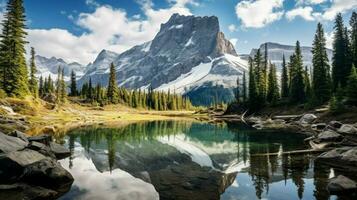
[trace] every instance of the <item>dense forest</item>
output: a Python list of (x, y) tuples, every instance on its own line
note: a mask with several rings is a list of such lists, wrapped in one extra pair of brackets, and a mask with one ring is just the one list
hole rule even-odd
[(238, 77), (237, 84), (235, 104), (241, 105), (251, 112), (256, 112), (268, 106), (299, 105), (303, 104), (307, 108), (311, 108), (323, 105), (329, 103), (331, 112), (342, 112), (346, 106), (357, 106), (357, 75), (356, 71), (357, 63), (357, 13), (353, 12), (349, 22), (350, 28), (347, 28), (344, 24), (342, 15), (338, 14), (335, 19), (334, 32), (332, 66), (330, 66), (326, 50), (326, 40), (324, 30), (322, 24), (318, 23), (313, 42), (312, 52), (313, 56), (311, 69), (303, 65), (300, 43), (297, 40), (294, 54), (290, 57), (287, 63), (283, 54), (283, 59), (280, 83), (278, 81), (276, 66), (270, 63), (268, 56), (267, 44), (265, 47), (264, 56), (259, 49), (255, 56), (249, 58), (249, 78), (247, 81), (244, 73), (242, 82)]
[(46, 77), (41, 77), (37, 81), (36, 72), (37, 74), (35, 59), (35, 49), (31, 48), (30, 66), (27, 67), (25, 56), (26, 34), (26, 22), (25, 11), (22, 0), (9, 0), (6, 8), (6, 12), (2, 23), (3, 27), (1, 35), (0, 48), (0, 98), (11, 97), (23, 98), (30, 95), (36, 98), (44, 98), (49, 99), (48, 96), (53, 97), (55, 103), (60, 104), (65, 103), (69, 97), (77, 97), (84, 102), (101, 105), (121, 103), (134, 108), (152, 109), (161, 111), (168, 110), (188, 110), (192, 108), (190, 100), (173, 92), (154, 91), (150, 88), (148, 91), (134, 90), (129, 90), (118, 86), (115, 75), (115, 66), (111, 63), (110, 70), (110, 74), (107, 88), (100, 85), (93, 86), (91, 80), (83, 85), (80, 90), (77, 89), (76, 74), (72, 71), (70, 83), (68, 87), (64, 79), (64, 70), (60, 65), (58, 68), (57, 79), (54, 80), (52, 76)]

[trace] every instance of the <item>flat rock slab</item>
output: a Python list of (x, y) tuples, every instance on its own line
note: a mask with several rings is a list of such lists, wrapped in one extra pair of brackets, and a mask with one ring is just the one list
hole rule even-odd
[(21, 150), (25, 148), (28, 144), (28, 142), (26, 142), (21, 139), (16, 137), (12, 137), (4, 134), (0, 132), (0, 153), (9, 153), (15, 151)]
[(46, 145), (50, 145), (51, 140), (52, 142), (52, 137), (49, 135), (40, 135), (38, 136), (28, 137), (28, 139), (30, 142), (34, 142), (32, 141), (42, 143)]
[(24, 167), (31, 164), (35, 163), (46, 158), (45, 156), (35, 151), (28, 149), (26, 149), (22, 151), (17, 151), (8, 153), (7, 156), (7, 157), (21, 166)]
[(344, 134), (356, 134), (357, 136), (357, 127), (356, 129), (353, 125), (345, 124), (341, 126), (338, 130), (339, 133)]
[(343, 137), (339, 134), (331, 130), (326, 130), (328, 131), (321, 132), (318, 136), (317, 138), (322, 142), (329, 141), (340, 141)]
[(70, 156), (71, 154), (69, 150), (61, 145), (54, 142), (51, 142), (50, 144), (50, 148), (51, 150), (55, 155), (57, 159), (63, 159)]
[(327, 187), (328, 191), (332, 194), (340, 194), (344, 192), (356, 190), (357, 188), (357, 183), (352, 180), (342, 175), (339, 175), (339, 176), (330, 180)]

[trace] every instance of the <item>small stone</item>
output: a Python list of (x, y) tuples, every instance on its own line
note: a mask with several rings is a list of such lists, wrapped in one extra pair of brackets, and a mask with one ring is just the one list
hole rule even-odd
[(326, 128), (327, 124), (326, 126), (326, 123), (319, 123), (311, 125), (311, 128), (314, 130), (320, 131)]
[(336, 178), (334, 178), (329, 181), (327, 188), (331, 194), (337, 194), (343, 192), (354, 190), (356, 190), (357, 188), (356, 182), (342, 175), (340, 175)]
[(42, 143), (46, 145), (49, 145), (52, 140), (52, 137), (49, 135), (41, 135), (37, 136), (30, 137), (27, 139), (31, 142), (35, 141), (36, 142)]
[(338, 129), (342, 127), (340, 126), (344, 125), (340, 122), (338, 121), (331, 121), (330, 123), (329, 121), (329, 125), (328, 123), (329, 127), (331, 127), (337, 130)]

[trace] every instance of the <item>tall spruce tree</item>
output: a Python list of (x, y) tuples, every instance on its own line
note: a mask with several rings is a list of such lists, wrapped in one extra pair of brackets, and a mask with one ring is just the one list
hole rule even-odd
[(249, 86), (248, 84), (249, 90), (249, 108), (252, 112), (253, 111), (257, 110), (260, 104), (259, 103), (257, 88), (257, 85), (255, 79), (256, 74), (255, 73), (253, 60), (250, 56), (249, 59)]
[(235, 91), (235, 99), (237, 103), (240, 103), (240, 94), (241, 96), (240, 91), (240, 84), (239, 77), (238, 75), (236, 82), (237, 85)]
[(275, 105), (277, 102), (279, 98), (279, 88), (277, 80), (276, 69), (275, 65), (272, 65), (270, 64), (268, 79), (268, 87), (267, 96), (267, 100), (270, 104)]
[(283, 98), (287, 98), (289, 95), (289, 84), (288, 69), (286, 64), (285, 55), (283, 55), (282, 69), (281, 80), (281, 97)]
[(357, 68), (357, 13), (354, 11), (352, 14), (351, 18), (349, 24), (350, 22), (351, 29), (350, 34), (351, 52), (351, 56), (352, 62), (355, 68), (356, 66)]
[(38, 90), (38, 83), (37, 79), (35, 75), (37, 72), (35, 61), (35, 50), (32, 46), (31, 48), (31, 52), (30, 65), (30, 76), (29, 85), (29, 89), (32, 95), (37, 98), (38, 96), (39, 91)]
[(346, 90), (346, 94), (348, 103), (352, 105), (357, 106), (357, 75), (356, 68), (352, 66), (350, 74), (348, 78), (348, 82)]
[(0, 72), (2, 76), (2, 82), (1, 86), (4, 91), (10, 96), (24, 97), (29, 94), (28, 81), (28, 74), (25, 57), (25, 44), (27, 43), (25, 40), (27, 34), (25, 30), (26, 26), (25, 11), (22, 0), (9, 0), (7, 4), (6, 11), (4, 15), (4, 19), (2, 23), (3, 27), (3, 31), (1, 35), (0, 50)]
[(264, 68), (264, 64), (261, 52), (260, 53), (260, 49), (258, 49), (254, 59), (255, 69), (254, 67), (255, 75), (255, 79), (257, 90), (257, 97), (259, 102), (261, 102), (261, 105), (264, 105), (266, 101), (266, 93), (267, 87), (266, 74)]
[(343, 19), (341, 13), (340, 13), (336, 16), (334, 30), (333, 51), (332, 70), (333, 90), (335, 91), (340, 84), (342, 88), (345, 88), (350, 71), (351, 67), (351, 63), (349, 61), (348, 54), (349, 50), (348, 46), (348, 39), (345, 27), (344, 26)]
[(119, 99), (118, 92), (118, 87), (116, 83), (116, 74), (115, 67), (113, 63), (111, 63), (110, 68), (109, 82), (108, 85), (107, 94), (108, 100), (112, 103), (118, 103)]
[(41, 74), (39, 84), (39, 96), (42, 97), (43, 96), (45, 92), (43, 91), (45, 91), (44, 88), (45, 86), (43, 85), (45, 85), (43, 80), (43, 76)]
[(243, 74), (243, 78), (242, 82), (243, 80), (242, 87), (242, 93), (243, 93), (242, 95), (244, 104), (247, 100), (247, 88), (246, 81), (247, 83), (246, 78), (246, 73), (244, 70)]
[(77, 96), (78, 94), (77, 87), (76, 78), (76, 74), (73, 69), (71, 72), (71, 76), (70, 91), (70, 96)]
[(67, 94), (66, 85), (64, 78), (64, 68), (62, 68), (61, 73), (60, 88), (60, 100), (62, 103), (66, 101)]
[(313, 43), (312, 51), (313, 57), (312, 62), (313, 66), (312, 83), (312, 89), (313, 95), (316, 100), (318, 104), (322, 104), (328, 102), (331, 97), (331, 90), (330, 69), (329, 62), (326, 50), (326, 40), (324, 35), (324, 31), (321, 23), (318, 23), (316, 32), (315, 37)]
[(291, 73), (291, 80), (290, 93), (289, 97), (291, 103), (301, 103), (305, 102), (306, 98), (305, 89), (304, 78), (304, 74), (302, 58), (301, 50), (299, 41), (296, 42), (295, 52), (293, 56), (291, 58), (293, 59), (290, 61), (291, 65), (291, 69), (290, 67)]
[(61, 81), (62, 77), (61, 79), (62, 71), (61, 66), (59, 66), (57, 72), (56, 90), (56, 102), (59, 103), (61, 102)]

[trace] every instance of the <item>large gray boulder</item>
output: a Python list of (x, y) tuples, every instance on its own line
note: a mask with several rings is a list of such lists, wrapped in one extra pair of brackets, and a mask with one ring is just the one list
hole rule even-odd
[(338, 130), (339, 133), (344, 134), (350, 135), (351, 134), (357, 134), (357, 128), (356, 128), (352, 125), (347, 124), (343, 124)]
[(20, 183), (14, 183), (16, 184), (6, 185), (0, 185), (0, 199), (13, 200), (20, 200), (18, 199), (27, 200), (44, 200), (55, 199), (58, 197), (58, 193), (56, 191), (48, 189), (43, 187), (35, 186), (31, 186), (26, 184)]
[(343, 192), (345, 192), (352, 191), (357, 189), (357, 183), (352, 180), (342, 175), (339, 175), (339, 176), (330, 180), (327, 187), (328, 191), (332, 194), (339, 194)]
[(317, 116), (313, 114), (305, 114), (300, 118), (299, 123), (302, 124), (310, 124), (314, 122), (317, 118)]
[(357, 172), (357, 147), (344, 147), (342, 148), (337, 148), (324, 153), (317, 157), (316, 160), (318, 162), (322, 162), (326, 164), (334, 167), (337, 168), (350, 171)]
[(327, 130), (322, 132), (317, 136), (317, 140), (320, 142), (331, 142), (340, 141), (344, 138), (341, 135), (331, 130)]
[(17, 130), (14, 131), (9, 134), (10, 136), (19, 138), (25, 142), (27, 143), (29, 142), (26, 134)]
[(21, 139), (16, 137), (12, 137), (4, 134), (0, 132), (0, 153), (7, 153), (24, 149), (28, 144), (28, 142), (26, 142)]
[(74, 180), (71, 174), (67, 171), (57, 162), (51, 159), (46, 158), (30, 165), (26, 166), (22, 180), (27, 183), (34, 185), (40, 186), (59, 191), (62, 193), (68, 191)]

